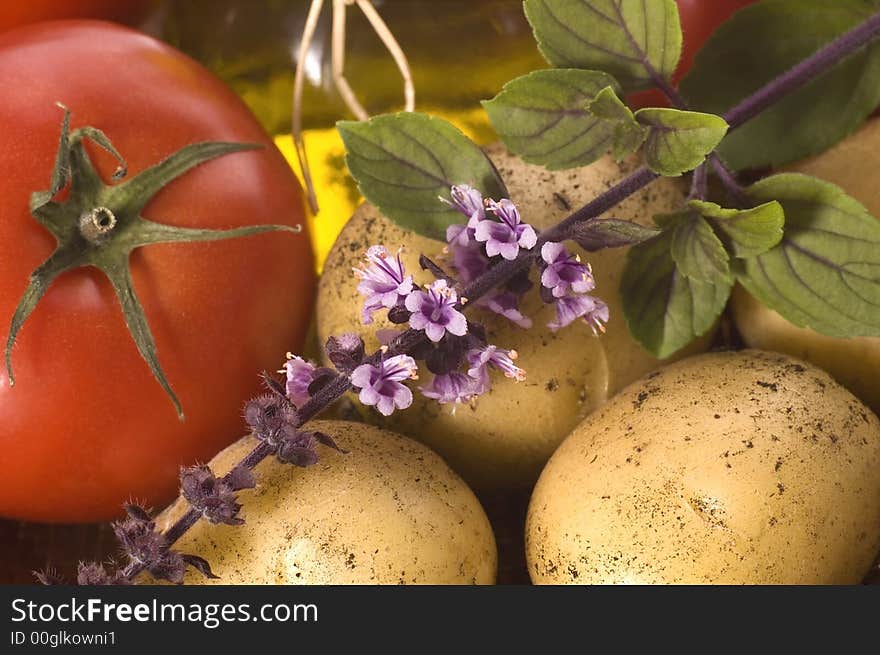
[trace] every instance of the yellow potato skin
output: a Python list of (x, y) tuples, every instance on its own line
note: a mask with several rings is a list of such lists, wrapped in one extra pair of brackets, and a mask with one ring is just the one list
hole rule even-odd
[[(880, 411), (880, 337), (861, 337), (845, 339), (826, 336), (812, 330), (795, 326), (774, 311), (764, 306), (741, 287), (736, 287), (732, 297), (732, 308), (736, 327), (749, 347), (783, 352), (806, 360), (826, 370), (876, 412)], [(793, 165), (791, 171), (815, 176), (838, 185), (867, 208), (875, 217), (880, 216), (880, 189), (875, 172), (880, 169), (880, 120), (874, 119), (864, 125), (859, 131), (818, 156)]]
[(604, 584), (856, 584), (869, 569), (880, 546), (880, 423), (873, 413), (822, 370), (785, 355), (749, 350), (698, 355), (653, 372), (630, 386), (579, 425), (549, 461), (538, 482), (529, 507), (526, 528), (526, 549), (530, 575), (536, 584)]
[(781, 352), (809, 361), (832, 374), (834, 378), (867, 404), (875, 413), (880, 411), (880, 337), (836, 338), (821, 334), (813, 330), (793, 325), (776, 312), (764, 306), (741, 287), (737, 286), (732, 297), (733, 317), (745, 343), (750, 347)]
[[(434, 453), (415, 441), (365, 424), (337, 421), (312, 421), (308, 428), (330, 434), (347, 455), (319, 445), (320, 462), (308, 468), (297, 468), (270, 458), (256, 466), (257, 489), (239, 491), (244, 526), (211, 525), (200, 520), (174, 547), (207, 559), (219, 580), (209, 580), (191, 569), (186, 573), (186, 584), (494, 584), (498, 557), (492, 529), (476, 497), (454, 472)], [(209, 464), (217, 475), (226, 473), (259, 442), (247, 436), (218, 454)], [(186, 501), (179, 499), (158, 516), (157, 527), (164, 530), (188, 508)]]
[[(367, 419), (418, 439), (442, 455), (476, 490), (491, 492), (530, 487), (552, 452), (579, 420), (624, 386), (660, 363), (629, 336), (622, 313), (618, 289), (626, 248), (589, 253), (572, 246), (593, 268), (597, 287), (595, 293), (609, 304), (611, 318), (606, 333), (597, 338), (581, 321), (553, 334), (545, 325), (555, 318), (555, 307), (542, 304), (535, 288), (528, 295), (523, 312), (533, 319), (534, 327), (525, 331), (502, 318), (481, 310), (473, 312), (487, 328), (490, 343), (519, 352), (517, 363), (527, 371), (527, 379), (520, 383), (493, 373), (493, 390), (479, 399), (474, 407), (461, 406), (453, 413), (451, 407), (422, 398), (416, 391), (414, 406), (385, 420), (373, 411), (364, 412)], [(319, 286), (317, 308), (318, 333), (322, 342), (332, 335), (353, 331), (364, 336), (368, 349), (377, 347), (375, 330), (394, 327), (377, 312), (373, 326), (361, 325), (362, 298), (356, 291), (358, 281), (351, 272), (370, 245), (381, 244), (392, 250), (404, 245), (403, 261), (419, 283), (432, 279), (417, 266), (420, 252), (442, 262), (445, 244), (403, 231), (367, 203), (359, 208), (340, 235), (329, 256)], [(619, 164), (606, 157), (587, 167), (555, 172), (525, 163), (497, 144), (487, 148), (523, 218), (537, 228), (548, 228), (603, 192), (635, 169), (634, 160)], [(652, 215), (680, 208), (685, 197), (678, 182), (664, 178), (626, 200), (607, 215), (651, 224)], [(686, 352), (705, 350), (711, 334), (692, 345)], [(426, 373), (420, 383), (426, 382), (431, 374)], [(533, 273), (532, 281), (541, 284)]]

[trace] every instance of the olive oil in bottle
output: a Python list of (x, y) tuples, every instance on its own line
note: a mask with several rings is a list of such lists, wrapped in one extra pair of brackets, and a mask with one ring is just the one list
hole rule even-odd
[[(492, 98), (509, 79), (546, 65), (538, 52), (519, 0), (373, 0), (373, 4), (407, 58), (415, 91), (415, 109), (447, 118), (480, 144), (495, 138), (479, 100)], [(299, 174), (290, 132), (294, 76), (306, 19), (312, 3), (308, 0), (166, 0), (160, 36), (211, 68), (235, 90), (251, 108)], [(343, 146), (334, 125), (337, 120), (354, 118), (333, 80), (331, 54), (333, 0), (324, 0), (311, 45), (306, 50), (302, 104), (303, 136), (319, 208), (309, 222), (319, 266), (361, 198), (345, 167)], [(358, 100), (371, 116), (404, 108), (404, 82), (392, 56), (358, 5), (351, 4), (346, 9), (344, 74)]]

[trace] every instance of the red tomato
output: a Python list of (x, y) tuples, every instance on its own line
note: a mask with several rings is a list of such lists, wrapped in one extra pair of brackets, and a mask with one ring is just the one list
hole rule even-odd
[[(672, 80), (676, 86), (692, 66), (694, 57), (718, 26), (729, 18), (734, 12), (758, 0), (675, 0), (678, 6), (683, 35), (683, 44), (681, 57)], [(628, 98), (632, 107), (668, 106), (665, 96), (660, 92), (654, 89), (632, 94)]]
[[(313, 261), (307, 234), (271, 233), (226, 241), (145, 246), (131, 256), (132, 278), (157, 344), (158, 358), (187, 415), (183, 422), (137, 351), (111, 287), (103, 273), (83, 268), (64, 273), (50, 288), (20, 332), (13, 351), (15, 386), (0, 371), (0, 516), (62, 523), (104, 520), (119, 514), (121, 503), (130, 497), (157, 506), (176, 494), (178, 466), (207, 459), (243, 433), (241, 412), (244, 401), (259, 390), (258, 373), (279, 368), (287, 351), (302, 347), (313, 299)], [(0, 107), (0, 340), (4, 344), (11, 318), (33, 270), (53, 252), (55, 240), (28, 212), (29, 193), (47, 189), (59, 138), (61, 112), (54, 102), (63, 102), (72, 112), (72, 128), (88, 125), (102, 129), (128, 161), (130, 177), (186, 145), (201, 141), (259, 142), (263, 149), (226, 155), (197, 167), (163, 188), (141, 213), (148, 219), (183, 227), (226, 228), (265, 223), (304, 224), (303, 194), (288, 165), (242, 102), (210, 72), (170, 47), (140, 33), (107, 23), (71, 20), (29, 26), (0, 35), (0, 83), (6, 91)], [(101, 150), (88, 148), (103, 179), (109, 180), (116, 163)]]
[(134, 25), (144, 18), (153, 4), (153, 0), (4, 0), (0, 5), (0, 31), (5, 31), (17, 26), (42, 21), (73, 18), (89, 18), (109, 20)]

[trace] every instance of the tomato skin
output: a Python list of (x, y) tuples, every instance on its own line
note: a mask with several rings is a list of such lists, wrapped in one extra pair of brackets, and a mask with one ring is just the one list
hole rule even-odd
[[(676, 0), (679, 12), (683, 37), (682, 54), (672, 78), (673, 85), (677, 85), (692, 66), (695, 55), (720, 24), (724, 22), (736, 11), (757, 1), (758, 0)], [(667, 107), (669, 103), (661, 92), (654, 89), (628, 95), (629, 104), (633, 107)]]
[(0, 3), (0, 32), (6, 31), (15, 27), (36, 22), (65, 19), (101, 19), (133, 25), (144, 19), (151, 7), (155, 4), (154, 0), (6, 0)]
[[(135, 251), (130, 261), (134, 283), (156, 341), (159, 360), (187, 415), (183, 422), (139, 355), (109, 282), (92, 268), (69, 271), (56, 280), (21, 330), (12, 353), (16, 385), (10, 388), (5, 370), (0, 371), (0, 516), (60, 523), (105, 520), (120, 514), (120, 504), (131, 497), (156, 507), (176, 495), (178, 466), (208, 459), (243, 433), (242, 403), (260, 390), (259, 371), (278, 369), (287, 350), (298, 351), (303, 344), (314, 293), (314, 268), (307, 234), (272, 233), (211, 243), (152, 245)], [(306, 224), (303, 194), (288, 165), (242, 102), (214, 76), (186, 56), (143, 34), (113, 24), (88, 21), (64, 21), (32, 25), (0, 35), (0, 84), (9, 91), (0, 106), (0, 321), (0, 340), (5, 343), (11, 317), (32, 272), (54, 249), (54, 239), (28, 212), (29, 193), (48, 188), (63, 112), (53, 103), (62, 101), (72, 112), (71, 128), (90, 125), (103, 130), (127, 159), (130, 177), (186, 145), (201, 140), (263, 143), (264, 149), (228, 155), (192, 170), (160, 191), (142, 212), (146, 218), (175, 225), (221, 229), (261, 223)], [(116, 164), (106, 153), (89, 148), (100, 174), (107, 181)]]

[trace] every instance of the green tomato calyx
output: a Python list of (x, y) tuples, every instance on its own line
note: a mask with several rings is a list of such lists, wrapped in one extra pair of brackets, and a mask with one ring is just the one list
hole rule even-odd
[[(155, 342), (133, 285), (129, 263), (130, 254), (139, 247), (157, 243), (210, 241), (249, 236), (271, 231), (299, 232), (302, 226), (260, 225), (224, 230), (183, 228), (150, 221), (140, 214), (157, 193), (169, 183), (200, 164), (229, 154), (263, 147), (255, 144), (215, 142), (194, 143), (186, 146), (155, 165), (124, 181), (127, 170), (126, 163), (103, 132), (93, 127), (82, 127), (70, 132), (70, 111), (59, 103), (64, 112), (60, 139), (49, 190), (31, 194), (30, 210), (34, 218), (53, 234), (57, 243), (56, 249), (32, 274), (12, 318), (5, 349), (5, 362), (10, 386), (15, 385), (10, 355), (18, 333), (26, 320), (55, 279), (65, 271), (88, 266), (101, 270), (112, 284), (120, 303), (126, 323), (138, 350), (158, 382), (170, 398), (180, 419), (184, 418), (182, 406), (159, 364)], [(96, 171), (84, 147), (84, 140), (89, 140), (114, 156), (119, 164), (112, 177), (113, 184), (106, 184)], [(69, 197), (63, 201), (55, 201), (55, 196), (69, 184)]]

